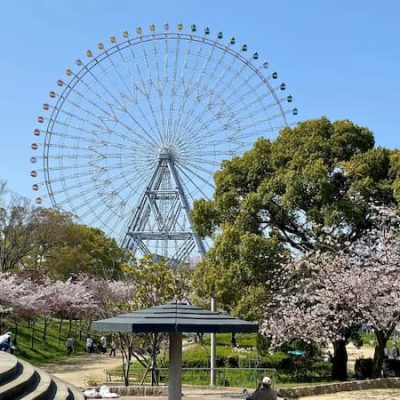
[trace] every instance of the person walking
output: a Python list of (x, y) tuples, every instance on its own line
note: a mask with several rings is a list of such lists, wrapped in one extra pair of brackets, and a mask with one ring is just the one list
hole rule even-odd
[(399, 356), (399, 349), (396, 342), (394, 342), (393, 345), (391, 353), (392, 353), (392, 358), (396, 361)]
[(105, 335), (101, 336), (100, 341), (100, 349), (103, 354), (105, 354), (107, 351), (107, 340), (105, 336), (103, 336)]
[(93, 340), (89, 335), (86, 340), (86, 350), (88, 354), (93, 353), (94, 349), (93, 344)]
[(70, 356), (72, 353), (74, 349), (74, 342), (72, 338), (70, 336), (68, 339), (67, 337), (66, 344), (66, 351), (68, 356)]
[(272, 383), (271, 378), (267, 377), (264, 377), (261, 384), (261, 387), (255, 391), (252, 395), (246, 398), (246, 400), (276, 400), (278, 399), (276, 391), (271, 388)]
[(111, 356), (115, 357), (116, 355), (116, 348), (117, 346), (115, 341), (113, 337), (111, 343), (111, 348), (109, 356), (111, 357)]

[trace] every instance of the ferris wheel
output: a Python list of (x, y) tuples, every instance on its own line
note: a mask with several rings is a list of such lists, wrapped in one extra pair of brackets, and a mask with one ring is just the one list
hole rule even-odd
[(198, 198), (211, 198), (213, 193), (213, 175), (222, 162), (249, 149), (259, 136), (269, 136), (290, 123), (290, 117), (297, 114), (297, 109), (291, 106), (292, 96), (285, 94), (285, 83), (278, 83), (278, 73), (269, 70), (269, 63), (261, 58), (257, 52), (250, 52), (246, 44), (239, 45), (233, 36), (226, 41), (221, 31), (213, 35), (208, 27), (199, 35), (197, 25), (192, 25), (186, 34), (180, 22), (173, 31), (166, 22), (159, 32), (152, 23), (147, 34), (138, 26), (133, 37), (125, 30), (120, 41), (114, 36), (110, 37), (109, 44), (97, 43), (98, 52), (87, 50), (85, 60), (77, 59), (74, 67), (66, 70), (66, 79), (57, 80), (57, 89), (49, 92), (50, 101), (43, 104), (44, 114), (38, 117), (39, 127), (33, 131), (38, 140), (31, 144), (36, 154), (30, 158), (34, 167), (30, 175), (39, 180), (31, 186), (37, 194), (36, 205), (51, 205), (76, 215), (82, 223), (100, 228), (136, 254), (155, 254), (177, 261), (187, 259), (193, 252), (204, 253), (204, 244), (193, 229), (189, 211), (193, 201)]

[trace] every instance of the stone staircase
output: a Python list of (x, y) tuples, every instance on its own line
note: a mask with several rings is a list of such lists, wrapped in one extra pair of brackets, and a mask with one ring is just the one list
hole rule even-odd
[(69, 384), (68, 384), (40, 369), (35, 367), (28, 363), (4, 351), (0, 351), (0, 400), (17, 400), (21, 399), (26, 400), (84, 400), (85, 398), (81, 391)]

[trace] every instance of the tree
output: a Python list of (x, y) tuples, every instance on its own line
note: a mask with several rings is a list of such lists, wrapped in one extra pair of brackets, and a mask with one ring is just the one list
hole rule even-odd
[(32, 213), (32, 209), (27, 199), (18, 196), (14, 193), (10, 193), (5, 182), (0, 180), (0, 270), (4, 272), (12, 270), (23, 265), (23, 260), (32, 250), (34, 246), (33, 234), (29, 226)]
[[(215, 196), (211, 201), (199, 200), (194, 205), (193, 218), (196, 229), (204, 236), (212, 234), (225, 224), (233, 224), (241, 230), (269, 237), (274, 236), (296, 251), (302, 253), (314, 247), (320, 236), (327, 235), (320, 229), (324, 226), (341, 233), (344, 241), (357, 237), (366, 227), (365, 222), (366, 205), (363, 198), (353, 196), (367, 187), (369, 181), (376, 182), (385, 177), (388, 184), (384, 187), (376, 185), (375, 195), (390, 201), (394, 199), (393, 192), (387, 189), (393, 179), (391, 175), (391, 159), (388, 151), (381, 151), (381, 157), (375, 156), (378, 150), (373, 148), (374, 144), (373, 134), (367, 129), (359, 127), (349, 121), (337, 121), (333, 123), (325, 118), (300, 122), (296, 127), (283, 129), (275, 141), (259, 139), (251, 150), (222, 164), (222, 168), (215, 175)], [(370, 165), (373, 160), (374, 166), (370, 168), (360, 168), (362, 164)], [(376, 174), (377, 166), (380, 172)]]
[(38, 269), (42, 269), (43, 262), (49, 257), (51, 257), (51, 253), (64, 246), (68, 239), (68, 227), (73, 224), (72, 216), (69, 214), (55, 209), (39, 207), (33, 210), (29, 223), (29, 229), (31, 230), (32, 234), (33, 249), (25, 260), (25, 264), (30, 268), (37, 270)]
[(314, 251), (288, 265), (275, 280), (275, 284), (280, 287), (280, 291), (275, 291), (274, 302), (271, 306), (273, 313), (269, 315), (264, 325), (264, 329), (272, 339), (274, 345), (280, 345), (293, 339), (299, 338), (305, 341), (327, 342), (332, 341), (334, 348), (334, 356), (332, 370), (332, 378), (343, 380), (347, 378), (347, 359), (346, 344), (355, 332), (363, 325), (373, 329), (377, 337), (377, 344), (375, 349), (373, 375), (378, 378), (381, 374), (384, 350), (387, 341), (400, 319), (400, 289), (397, 283), (397, 277), (399, 273), (400, 255), (399, 218), (394, 210), (387, 207), (372, 207), (370, 219), (373, 227), (346, 248), (336, 252), (326, 252)]
[[(236, 312), (254, 314), (254, 310), (262, 310), (268, 296), (270, 279), (269, 274), (280, 267), (284, 258), (290, 257), (297, 258), (313, 250), (335, 251), (360, 238), (372, 225), (368, 216), (370, 202), (375, 201), (389, 205), (396, 204), (400, 185), (400, 157), (398, 152), (374, 147), (373, 134), (366, 128), (360, 127), (347, 120), (331, 122), (326, 118), (301, 122), (297, 126), (284, 128), (275, 141), (259, 138), (251, 150), (238, 157), (223, 162), (221, 169), (214, 176), (216, 190), (213, 199), (195, 201), (192, 215), (195, 227), (201, 236), (212, 236), (215, 244), (205, 260), (197, 266), (195, 285), (199, 294), (215, 295), (225, 308), (229, 307)], [(253, 261), (242, 257), (243, 247), (242, 239), (247, 236), (253, 239), (248, 249), (255, 245), (255, 250), (246, 252), (251, 256), (255, 254)], [(252, 293), (257, 304), (248, 302)], [(254, 271), (254, 275), (247, 275), (243, 270)], [(263, 263), (260, 253), (270, 261)]]
[[(63, 234), (59, 236), (63, 238), (62, 242), (48, 247), (46, 253), (43, 254), (42, 267), (49, 272), (51, 276), (57, 279), (66, 279), (73, 274), (77, 275), (81, 273), (85, 273), (106, 279), (114, 279), (121, 276), (121, 267), (123, 263), (124, 251), (116, 244), (115, 240), (107, 237), (101, 230), (83, 225), (77, 224), (67, 220), (64, 226), (61, 227)], [(41, 227), (47, 230), (47, 223)]]
[(236, 226), (226, 224), (221, 235), (216, 237), (213, 248), (208, 252), (204, 260), (197, 264), (194, 274), (193, 285), (197, 299), (215, 297), (221, 309), (244, 318), (255, 320), (260, 320), (264, 314), (263, 305), (268, 297), (269, 291), (269, 282), (275, 269), (286, 260), (287, 252), (276, 238), (265, 238), (253, 233), (240, 231)]
[[(135, 309), (141, 309), (163, 304), (174, 299), (183, 300), (188, 297), (190, 289), (190, 278), (191, 272), (187, 266), (183, 265), (179, 265), (175, 270), (171, 268), (166, 259), (155, 261), (152, 256), (147, 256), (127, 269), (126, 273), (127, 277), (135, 283), (136, 289), (133, 299), (135, 305)], [(125, 364), (129, 369), (129, 362), (132, 355), (151, 373), (151, 379), (152, 385), (158, 385), (158, 378), (157, 355), (159, 354), (161, 344), (166, 337), (161, 334), (156, 333), (145, 335), (136, 335), (136, 338), (130, 336), (120, 338), (122, 342), (128, 343), (131, 350), (126, 352), (126, 357)], [(150, 365), (147, 363), (146, 358), (149, 354), (151, 361)]]

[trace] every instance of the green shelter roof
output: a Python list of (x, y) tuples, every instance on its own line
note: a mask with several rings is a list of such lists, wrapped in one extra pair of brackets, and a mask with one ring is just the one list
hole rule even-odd
[(254, 322), (249, 322), (224, 314), (207, 310), (181, 302), (175, 301), (162, 305), (149, 308), (131, 313), (123, 314), (110, 318), (92, 322), (92, 329), (98, 331), (147, 333), (164, 332), (168, 333), (175, 332), (218, 333), (249, 333), (258, 331), (258, 324)]

